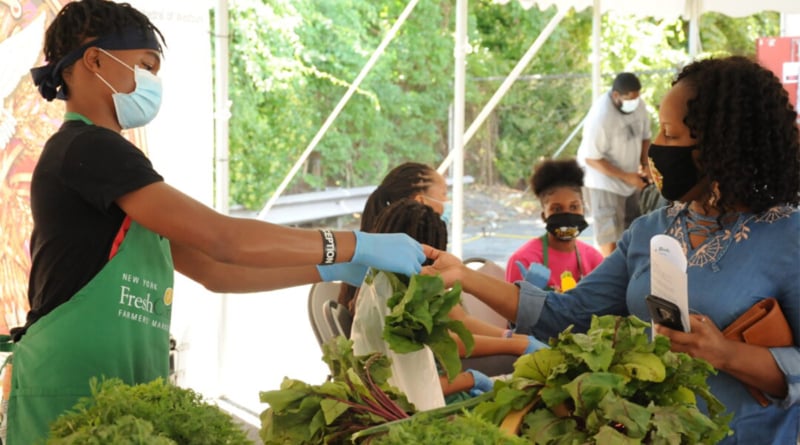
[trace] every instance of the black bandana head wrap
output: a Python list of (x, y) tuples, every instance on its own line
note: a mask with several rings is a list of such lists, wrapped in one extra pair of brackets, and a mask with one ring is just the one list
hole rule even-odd
[(57, 61), (50, 61), (45, 65), (31, 69), (32, 78), (40, 93), (46, 100), (51, 101), (55, 98), (64, 100), (68, 97), (65, 92), (66, 85), (62, 76), (63, 70), (71, 65), (81, 58), (86, 50), (91, 47), (97, 47), (107, 50), (151, 49), (162, 53), (162, 48), (154, 30), (150, 29), (143, 31), (139, 28), (128, 28), (93, 40), (73, 50)]

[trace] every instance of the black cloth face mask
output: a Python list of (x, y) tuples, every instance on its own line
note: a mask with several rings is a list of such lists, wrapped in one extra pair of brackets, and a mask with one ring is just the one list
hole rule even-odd
[(692, 189), (699, 181), (701, 174), (694, 163), (692, 152), (698, 149), (698, 145), (684, 146), (666, 146), (651, 144), (648, 153), (652, 174), (656, 185), (664, 198), (670, 201), (677, 201)]
[(572, 213), (556, 213), (549, 216), (546, 220), (546, 231), (558, 239), (564, 241), (569, 241), (575, 239), (588, 225), (583, 215)]

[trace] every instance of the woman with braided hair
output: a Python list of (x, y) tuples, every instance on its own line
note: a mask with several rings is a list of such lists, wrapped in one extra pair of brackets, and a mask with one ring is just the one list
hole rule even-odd
[(24, 327), (13, 332), (15, 343), (8, 414), (8, 444), (27, 445), (38, 442), (47, 435), (49, 423), (89, 393), (90, 377), (117, 377), (131, 385), (167, 377), (173, 277), (174, 269), (218, 292), (253, 292), (321, 281), (337, 280), (350, 269), (371, 266), (407, 274), (418, 272), (425, 258), (424, 247), (405, 234), (371, 234), (360, 232), (303, 230), (222, 215), (166, 184), (142, 152), (120, 134), (122, 129), (142, 127), (156, 117), (161, 101), (160, 67), (164, 38), (147, 17), (128, 4), (102, 0), (80, 0), (66, 4), (46, 31), (44, 48), (47, 64), (32, 70), (32, 76), (45, 100), (64, 99), (66, 112), (63, 125), (47, 142), (31, 179), (31, 204), (34, 226), (31, 241), (32, 267), (29, 283), (30, 310)]
[[(373, 227), (374, 233), (405, 233), (420, 242), (438, 249), (446, 249), (448, 236), (446, 224), (432, 207), (410, 198), (396, 200), (379, 212)], [(447, 403), (452, 403), (491, 390), (493, 386), (492, 380), (481, 371), (474, 369), (466, 369), (460, 373), (450, 382), (447, 377), (440, 376), (440, 383)], [(474, 342), (472, 357), (483, 357), (495, 355), (509, 355), (518, 356), (530, 351), (532, 341), (526, 336), (515, 336), (510, 338), (473, 334)], [(466, 351), (458, 336), (451, 335), (458, 345), (462, 357)], [(543, 346), (536, 341), (536, 347)]]
[[(635, 315), (648, 321), (650, 317), (645, 300), (651, 289), (650, 243), (652, 236), (665, 234), (679, 241), (688, 261), (689, 333), (655, 325), (657, 333), (670, 337), (672, 350), (706, 360), (720, 372), (707, 378), (711, 391), (733, 415), (731, 426), (735, 433), (721, 444), (797, 444), (800, 423), (800, 258), (800, 142), (796, 112), (776, 75), (743, 56), (694, 61), (682, 70), (663, 99), (659, 112), (660, 128), (649, 149), (651, 171), (663, 197), (674, 203), (638, 218), (624, 234), (616, 250), (574, 288), (566, 293), (548, 292), (521, 281), (516, 285), (476, 274), (446, 252), (438, 252), (433, 266), (423, 269), (423, 273), (441, 274), (447, 284), (459, 280), (464, 288), (516, 323), (518, 329), (547, 339), (573, 324), (576, 331), (586, 331), (593, 315)], [(750, 308), (773, 296), (785, 317), (790, 333), (781, 332), (775, 322), (771, 338), (788, 336), (792, 341), (770, 342), (771, 346), (743, 342), (725, 336), (722, 332)]]

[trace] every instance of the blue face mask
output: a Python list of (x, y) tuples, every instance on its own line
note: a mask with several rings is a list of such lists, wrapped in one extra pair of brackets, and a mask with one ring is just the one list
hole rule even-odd
[(443, 212), (441, 216), (440, 217), (443, 222), (447, 225), (449, 225), (451, 220), (452, 208), (452, 203), (449, 201), (443, 203)]
[(100, 75), (96, 74), (114, 93), (112, 97), (120, 126), (124, 129), (137, 128), (145, 125), (152, 121), (158, 113), (161, 104), (162, 90), (161, 79), (150, 72), (137, 66), (132, 68), (105, 50), (99, 50), (134, 72), (135, 88), (132, 93), (119, 93)]
[(441, 204), (443, 208), (442, 214), (440, 216), (441, 220), (447, 225), (451, 224), (450, 223), (452, 211), (452, 203), (450, 200), (444, 201), (431, 197), (427, 195), (424, 195), (425, 198), (429, 200), (434, 201)]

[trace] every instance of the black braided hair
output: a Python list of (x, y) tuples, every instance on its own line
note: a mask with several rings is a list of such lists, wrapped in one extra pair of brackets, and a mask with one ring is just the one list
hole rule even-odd
[(360, 227), (362, 231), (372, 231), (378, 216), (389, 205), (401, 199), (410, 198), (425, 192), (432, 184), (435, 171), (431, 166), (414, 162), (407, 162), (392, 169), (368, 198), (362, 214)]
[[(77, 0), (68, 3), (61, 9), (53, 21), (46, 30), (43, 49), (45, 58), (48, 62), (56, 62), (91, 39), (130, 29), (137, 29), (144, 33), (152, 31), (157, 35), (164, 47), (166, 41), (161, 33), (145, 15), (127, 3), (118, 3), (106, 0)], [(71, 70), (68, 66), (65, 71)]]
[[(697, 141), (701, 168), (711, 181), (719, 184), (719, 196), (715, 196), (717, 206), (724, 211), (732, 211), (737, 204), (746, 206), (756, 214), (780, 204), (797, 205), (800, 198), (800, 138), (796, 121), (798, 115), (789, 101), (788, 94), (774, 74), (750, 59), (739, 56), (723, 58), (701, 60), (688, 65), (679, 73), (673, 84), (684, 82), (694, 91), (694, 97), (688, 101), (688, 111), (684, 121)], [(708, 193), (714, 193), (710, 184)]]
[(410, 198), (405, 198), (392, 203), (379, 214), (372, 232), (377, 233), (404, 233), (421, 243), (427, 244), (439, 250), (447, 250), (447, 226), (441, 219), (440, 215), (431, 207)]
[[(419, 242), (429, 245), (440, 250), (447, 250), (447, 226), (433, 208), (410, 198), (404, 198), (393, 202), (381, 211), (370, 232), (377, 233), (405, 233)], [(355, 314), (357, 288), (348, 284), (343, 284), (337, 299), (338, 303), (347, 307), (351, 314)], [(427, 260), (423, 265), (429, 265), (433, 261)]]
[(569, 187), (580, 193), (583, 183), (584, 171), (573, 157), (569, 159), (555, 160), (550, 159), (544, 160), (537, 164), (530, 179), (530, 183), (531, 189), (536, 197), (540, 199), (549, 194), (557, 188), (564, 187)]

